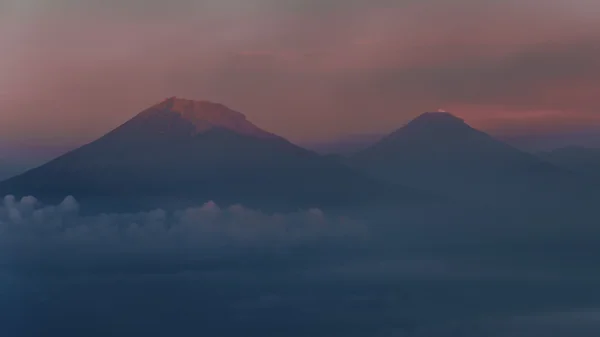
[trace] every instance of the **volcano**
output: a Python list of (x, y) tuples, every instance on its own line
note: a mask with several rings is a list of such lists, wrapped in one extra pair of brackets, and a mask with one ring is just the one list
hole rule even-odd
[(350, 158), (351, 165), (391, 182), (401, 183), (451, 196), (457, 196), (480, 200), (486, 198), (508, 197), (515, 200), (532, 192), (548, 195), (557, 192), (566, 186), (576, 186), (575, 177), (570, 172), (496, 139), (491, 136), (468, 125), (464, 120), (446, 112), (428, 112), (421, 115), (366, 149), (359, 152)]
[(210, 200), (224, 205), (241, 204), (267, 210), (282, 210), (315, 207), (327, 208), (346, 207), (393, 200), (410, 200), (421, 195), (411, 189), (379, 182), (358, 171), (295, 145), (281, 137), (255, 126), (244, 115), (221, 104), (205, 101), (194, 101), (172, 97), (143, 111), (128, 121), (97, 140), (65, 154), (43, 165), (0, 183), (0, 193), (18, 196), (30, 195), (53, 202), (71, 194), (79, 200), (89, 200), (107, 206), (102, 209), (131, 209), (161, 207), (172, 204), (178, 207), (188, 203), (196, 204)]

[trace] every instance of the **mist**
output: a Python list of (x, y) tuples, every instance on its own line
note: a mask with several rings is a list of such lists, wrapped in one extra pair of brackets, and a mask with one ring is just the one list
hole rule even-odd
[(436, 206), (372, 213), (348, 210), (349, 217), (313, 209), (284, 214), (269, 214), (238, 206), (222, 208), (211, 202), (178, 211), (157, 210), (135, 213), (79, 214), (83, 205), (71, 196), (56, 205), (43, 205), (34, 197), (17, 198), (6, 196), (0, 212), (0, 321), (7, 336), (156, 336), (175, 335), (262, 336), (266, 334), (292, 336), (509, 336), (596, 336), (600, 329), (597, 318), (600, 298), (594, 290), (600, 279), (596, 266), (600, 256), (595, 240), (600, 233), (591, 211), (572, 206), (546, 211), (535, 210), (506, 212), (502, 207)]

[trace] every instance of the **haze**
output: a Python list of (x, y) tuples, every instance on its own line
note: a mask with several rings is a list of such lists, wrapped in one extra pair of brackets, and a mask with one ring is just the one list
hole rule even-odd
[(238, 0), (110, 1), (2, 0), (0, 4), (0, 112), (0, 139), (7, 149), (26, 146), (74, 146), (96, 138), (146, 107), (171, 95), (218, 101), (244, 113), (259, 126), (298, 142), (322, 141), (350, 134), (387, 132), (423, 111), (446, 109), (485, 129), (526, 130), (576, 129), (597, 123), (599, 88), (595, 82), (600, 74), (600, 5), (590, 0), (457, 1), (345, 0), (310, 1)]
[(0, 333), (1, 337), (136, 336), (420, 337), (600, 337), (599, 247), (600, 161), (600, 6), (597, 0), (171, 0), (0, 0)]

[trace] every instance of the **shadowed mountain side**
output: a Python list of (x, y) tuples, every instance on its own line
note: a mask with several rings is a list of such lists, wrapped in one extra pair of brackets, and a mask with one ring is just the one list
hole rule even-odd
[(580, 177), (570, 171), (549, 163), (497, 140), (485, 133), (471, 127), (462, 120), (448, 113), (442, 112), (432, 112), (423, 114), (402, 128), (385, 137), (381, 141), (349, 158), (350, 164), (385, 180), (437, 192), (460, 199), (490, 202), (530, 202), (533, 195), (541, 201), (558, 200), (568, 195), (572, 198), (588, 198), (592, 192)]
[(0, 160), (0, 179), (5, 179), (10, 177), (15, 173), (15, 169), (11, 167), (4, 161)]
[(3, 166), (0, 166), (0, 181), (6, 179), (13, 177), (17, 175), (26, 171), (27, 169), (22, 167), (7, 165)]
[(600, 149), (596, 148), (591, 148), (576, 146), (569, 146), (546, 152), (539, 153), (540, 157), (556, 165), (582, 174), (591, 179), (600, 180)]
[[(425, 195), (410, 189), (377, 181), (340, 163), (299, 147), (282, 138), (259, 129), (237, 115), (232, 123), (225, 114), (219, 115), (219, 125), (196, 114), (194, 121), (174, 110), (167, 101), (143, 112), (103, 137), (37, 168), (1, 183), (0, 194), (34, 195), (43, 200), (55, 201), (72, 194), (79, 200), (91, 200), (93, 204), (106, 203), (107, 209), (136, 210), (172, 204), (173, 208), (212, 200), (221, 205), (241, 204), (265, 210), (292, 210), (312, 207), (339, 208), (378, 203), (421, 200)], [(227, 109), (219, 104), (216, 109)]]
[(10, 158), (6, 158), (2, 157), (4, 158), (0, 158), (0, 181), (4, 180), (17, 175), (24, 172), (29, 168), (33, 167), (33, 165), (27, 166), (28, 163), (20, 163), (16, 162)]

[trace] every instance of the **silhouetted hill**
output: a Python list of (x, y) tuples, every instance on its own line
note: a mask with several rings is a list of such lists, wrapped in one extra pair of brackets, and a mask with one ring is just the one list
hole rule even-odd
[(411, 200), (421, 195), (413, 190), (379, 182), (338, 162), (299, 147), (278, 136), (263, 130), (250, 123), (243, 114), (216, 103), (171, 98), (142, 112), (124, 124), (97, 140), (16, 177), (0, 183), (0, 194), (33, 195), (43, 199), (56, 200), (68, 195), (120, 205), (126, 208), (165, 206), (166, 199), (178, 205), (185, 202), (196, 203), (211, 200), (224, 205), (239, 203), (258, 208), (275, 210), (314, 207), (346, 207), (386, 201)]
[(497, 140), (491, 136), (473, 128), (459, 118), (445, 112), (429, 112), (423, 114), (396, 131), (385, 137), (379, 142), (353, 156), (350, 160), (353, 165), (381, 178), (391, 181), (463, 198), (482, 200), (486, 198), (497, 200), (504, 198), (518, 199), (525, 195), (521, 192), (534, 192), (538, 195), (548, 195), (562, 189), (577, 190), (577, 178), (570, 172)]
[(569, 146), (546, 152), (539, 153), (540, 157), (554, 164), (585, 175), (591, 178), (600, 179), (600, 149), (577, 146)]

